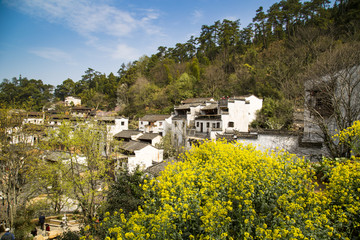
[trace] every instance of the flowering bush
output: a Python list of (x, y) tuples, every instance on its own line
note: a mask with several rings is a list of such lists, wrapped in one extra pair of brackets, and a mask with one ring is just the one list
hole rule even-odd
[(358, 120), (353, 123), (353, 125), (345, 129), (341, 130), (338, 134), (334, 135), (335, 138), (338, 138), (340, 143), (343, 144), (347, 145), (351, 148), (353, 156), (358, 157), (360, 157), (360, 121)]
[(346, 163), (337, 163), (332, 170), (326, 192), (329, 200), (329, 209), (331, 213), (330, 217), (333, 223), (333, 227), (340, 233), (341, 232), (348, 236), (354, 237), (358, 237), (360, 233), (360, 163), (355, 161), (348, 160)]
[[(354, 195), (353, 201), (349, 202), (337, 202), (341, 197), (340, 189), (346, 186), (346, 177), (340, 179), (340, 175), (332, 174), (333, 185), (329, 185), (329, 194), (314, 191), (313, 173), (307, 163), (303, 160), (284, 152), (277, 153), (273, 152), (264, 153), (251, 146), (244, 146), (238, 143), (230, 144), (221, 141), (216, 143), (212, 142), (205, 143), (183, 155), (184, 161), (168, 166), (161, 176), (143, 184), (144, 193), (144, 205), (127, 217), (121, 212), (105, 218), (100, 227), (107, 229), (107, 239), (288, 239), (344, 239), (352, 234), (347, 230), (358, 224), (355, 216), (358, 211), (355, 190), (349, 190), (348, 195)], [(353, 180), (358, 179), (358, 175), (349, 173)], [(339, 219), (345, 219), (344, 211), (347, 219), (336, 225)], [(345, 210), (340, 206), (349, 203)], [(89, 234), (82, 239), (92, 239)]]

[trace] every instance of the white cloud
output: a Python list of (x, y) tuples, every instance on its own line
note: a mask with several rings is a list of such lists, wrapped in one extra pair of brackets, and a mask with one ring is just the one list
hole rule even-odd
[[(3, 0), (5, 3), (33, 16), (40, 17), (50, 22), (64, 24), (73, 30), (85, 36), (96, 34), (105, 34), (118, 37), (125, 36), (128, 34), (141, 28), (144, 29), (148, 33), (153, 33), (157, 27), (150, 23), (158, 18), (158, 14), (155, 10), (149, 9), (144, 9), (137, 12), (131, 12), (122, 10), (106, 3), (102, 1), (88, 0)], [(151, 31), (147, 31), (149, 29), (153, 29)]]
[(76, 63), (73, 59), (71, 55), (65, 52), (55, 48), (36, 48), (38, 49), (33, 49), (29, 51), (29, 52), (38, 56), (52, 61), (59, 62), (63, 62), (70, 65), (76, 65)]

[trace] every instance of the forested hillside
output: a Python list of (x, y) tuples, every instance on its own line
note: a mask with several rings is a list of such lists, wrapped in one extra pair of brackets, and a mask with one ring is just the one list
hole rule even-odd
[[(122, 64), (116, 75), (112, 73), (107, 75), (89, 68), (78, 82), (69, 78), (55, 88), (45, 84), (40, 80), (28, 80), (24, 78), (3, 81), (0, 85), (0, 100), (4, 107), (21, 107), (40, 111), (46, 102), (62, 100), (69, 95), (81, 97), (84, 106), (107, 110), (113, 109), (118, 105), (119, 113), (131, 117), (144, 115), (146, 113), (170, 113), (174, 105), (187, 98), (194, 97), (215, 97), (254, 94), (263, 98), (271, 113), (263, 111), (264, 116), (291, 112), (294, 107), (303, 105), (303, 83), (308, 77), (314, 63), (319, 64), (322, 55), (327, 54), (345, 44), (350, 45), (360, 41), (360, 0), (336, 0), (333, 6), (328, 0), (313, 0), (304, 2), (299, 0), (282, 0), (266, 10), (261, 7), (257, 10), (252, 23), (247, 26), (241, 26), (241, 21), (220, 20), (209, 26), (203, 25), (198, 36), (192, 36), (186, 43), (179, 43), (172, 47), (160, 46), (157, 53), (150, 56), (144, 56), (134, 62)], [(274, 113), (275, 109), (280, 109), (281, 113)], [(53, 88), (55, 99), (51, 94)]]

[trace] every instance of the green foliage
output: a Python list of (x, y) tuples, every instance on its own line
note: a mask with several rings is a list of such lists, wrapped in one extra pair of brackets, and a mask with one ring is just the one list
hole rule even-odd
[(3, 196), (4, 196), (2, 204), (9, 206), (9, 207), (5, 209), (6, 216), (5, 218), (11, 228), (18, 217), (19, 209), (24, 208), (28, 199), (34, 192), (29, 191), (32, 181), (30, 175), (38, 157), (37, 147), (28, 142), (29, 138), (33, 139), (34, 135), (30, 129), (26, 130), (20, 127), (23, 121), (23, 116), (21, 113), (11, 110), (0, 109), (0, 180), (0, 190)]
[(160, 149), (162, 149), (164, 150), (163, 155), (164, 159), (168, 159), (172, 157), (175, 157), (177, 150), (173, 141), (172, 137), (172, 133), (168, 132), (161, 140), (161, 142), (156, 146)]
[(63, 83), (57, 86), (54, 93), (54, 96), (58, 98), (63, 101), (65, 100), (65, 97), (70, 96), (74, 96), (76, 91), (75, 86), (76, 86), (74, 81), (72, 79), (68, 78), (67, 80), (63, 81)]
[(272, 129), (290, 129), (292, 125), (293, 119), (293, 108), (291, 102), (285, 99), (281, 100), (275, 100), (270, 98), (266, 98), (263, 102), (263, 106), (261, 110), (257, 112), (257, 116), (256, 120), (251, 123), (251, 127), (255, 128)]
[(62, 233), (57, 239), (62, 240), (76, 240), (80, 239), (80, 232), (72, 231), (66, 231)]
[(52, 96), (53, 85), (45, 84), (40, 80), (21, 78), (18, 79), (14, 77), (11, 81), (5, 78), (0, 85), (0, 100), (5, 106), (2, 107), (15, 108), (23, 108), (27, 110), (41, 110), (44, 105), (51, 100)]
[(102, 209), (102, 213), (108, 212), (113, 213), (122, 209), (125, 213), (129, 213), (133, 211), (137, 210), (138, 206), (143, 204), (142, 196), (143, 194), (143, 189), (139, 186), (149, 179), (144, 173), (137, 168), (133, 173), (123, 170), (118, 173), (116, 177), (116, 181), (111, 184), (107, 193), (107, 198)]
[(31, 222), (32, 216), (33, 218), (34, 213), (32, 209), (23, 209), (18, 211), (17, 216), (14, 222), (14, 226), (15, 230), (14, 234), (17, 240), (18, 239), (32, 239), (28, 237), (28, 236), (31, 231), (35, 226), (34, 223)]
[(196, 80), (193, 76), (186, 73), (183, 73), (183, 74), (169, 85), (168, 85), (167, 89), (168, 97), (172, 102), (177, 103), (182, 100), (189, 98), (192, 98), (194, 95), (194, 85)]

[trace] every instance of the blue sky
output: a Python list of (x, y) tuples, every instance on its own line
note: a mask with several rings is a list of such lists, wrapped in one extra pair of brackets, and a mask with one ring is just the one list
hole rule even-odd
[(112, 72), (116, 74), (122, 63), (133, 61), (144, 55), (150, 55), (157, 52), (158, 46), (174, 47), (176, 43), (185, 43), (192, 35), (199, 36), (202, 25), (212, 25), (215, 21), (224, 19), (235, 20), (240, 19), (241, 27), (246, 27), (252, 20), (259, 6), (263, 6), (265, 10), (277, 1), (272, 0), (111, 0), (0, 0), (0, 80), (22, 76), (31, 79), (40, 79), (47, 84), (58, 85), (68, 78), (78, 81), (88, 68), (92, 68), (99, 72), (108, 74)]

